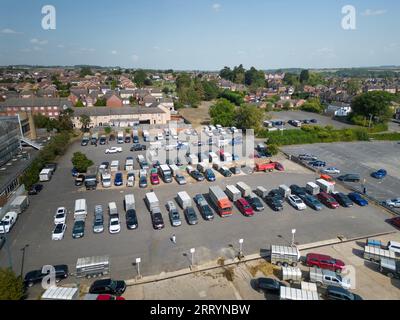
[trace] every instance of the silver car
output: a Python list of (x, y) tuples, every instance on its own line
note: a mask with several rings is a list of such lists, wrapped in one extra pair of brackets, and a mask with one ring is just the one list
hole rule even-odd
[(391, 199), (387, 200), (383, 203), (386, 203), (384, 204), (392, 208), (400, 208), (400, 198), (395, 198), (397, 199)]
[(97, 205), (95, 208), (94, 219), (93, 228), (93, 232), (96, 233), (100, 233), (104, 232), (104, 222), (103, 209), (101, 205)]

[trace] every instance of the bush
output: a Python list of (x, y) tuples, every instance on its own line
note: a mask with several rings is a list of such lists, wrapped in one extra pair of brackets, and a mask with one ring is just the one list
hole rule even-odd
[(105, 133), (108, 135), (111, 133), (112, 129), (109, 127), (105, 127), (107, 128), (104, 128)]
[(71, 160), (74, 167), (81, 173), (86, 173), (88, 168), (94, 164), (93, 161), (92, 161), (86, 157), (86, 155), (80, 152), (75, 152), (77, 153), (74, 153), (72, 160)]
[(390, 132), (390, 133), (372, 134), (369, 135), (369, 137), (375, 140), (379, 140), (394, 141), (400, 141), (400, 133), (396, 132)]
[(0, 269), (0, 300), (19, 300), (23, 299), (24, 295), (24, 287), (22, 278), (15, 275), (15, 273), (10, 269)]
[(279, 153), (279, 149), (277, 145), (275, 144), (269, 144), (268, 147), (268, 151), (272, 156), (273, 154), (273, 156), (278, 154)]

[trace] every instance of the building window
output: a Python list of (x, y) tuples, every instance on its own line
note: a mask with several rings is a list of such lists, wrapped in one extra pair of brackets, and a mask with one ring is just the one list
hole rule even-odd
[(53, 115), (52, 111), (51, 113), (50, 111), (48, 114), (49, 117), (52, 117)]
[(60, 114), (58, 112), (54, 112), (54, 115), (57, 116)]
[(30, 111), (31, 111), (31, 107), (27, 107), (27, 110)]
[(45, 107), (40, 107), (40, 110), (45, 110)]
[(53, 110), (58, 110), (58, 107), (53, 107)]

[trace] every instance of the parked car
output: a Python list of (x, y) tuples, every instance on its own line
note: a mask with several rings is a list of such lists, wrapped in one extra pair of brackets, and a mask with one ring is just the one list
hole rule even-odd
[(301, 197), (307, 195), (307, 191), (306, 188), (298, 186), (299, 185), (291, 185), (290, 187), (291, 193), (298, 196), (299, 197)]
[(353, 206), (353, 202), (351, 201), (349, 197), (344, 194), (340, 192), (336, 192), (338, 193), (333, 193), (332, 195), (341, 206), (348, 208)]
[(138, 136), (134, 136), (133, 139), (133, 143), (138, 144), (139, 142), (139, 137)]
[(349, 193), (348, 196), (350, 199), (352, 201), (358, 205), (364, 207), (362, 206), (367, 206), (369, 204), (367, 200), (362, 197), (359, 193), (353, 192), (351, 193)]
[(181, 185), (185, 185), (187, 183), (186, 179), (182, 174), (178, 173), (175, 176), (175, 178), (178, 184)]
[(241, 173), (241, 169), (237, 166), (233, 167), (231, 167), (230, 170), (234, 175), (236, 175)]
[(334, 167), (331, 167), (327, 168), (321, 171), (324, 174), (340, 174), (341, 172), (340, 170)]
[(280, 289), (281, 287), (285, 287), (287, 286), (283, 283), (274, 279), (270, 278), (258, 278), (257, 281), (256, 285), (258, 290), (261, 291), (268, 293), (278, 294), (280, 293)]
[(95, 208), (94, 220), (93, 225), (93, 232), (96, 233), (100, 233), (104, 232), (104, 220), (103, 209), (101, 205), (97, 205)]
[(126, 136), (124, 140), (125, 143), (131, 143), (131, 139), (130, 136)]
[(75, 186), (79, 187), (84, 185), (85, 179), (85, 175), (81, 174), (78, 174), (75, 179)]
[(360, 175), (356, 174), (344, 174), (346, 175), (339, 176), (337, 179), (344, 182), (360, 182), (361, 178), (360, 179)]
[(138, 221), (136, 211), (133, 209), (128, 209), (126, 213), (126, 221), (127, 227), (129, 230), (133, 230), (138, 228)]
[(89, 291), (90, 294), (104, 294), (121, 295), (125, 292), (126, 288), (126, 283), (123, 281), (116, 281), (109, 279), (106, 279), (102, 280), (98, 280), (93, 283), (90, 288)]
[(67, 211), (65, 207), (62, 207), (58, 208), (54, 217), (54, 223), (55, 225), (60, 224), (65, 224), (66, 222)]
[(243, 198), (240, 199), (236, 201), (236, 205), (240, 212), (244, 215), (248, 217), (253, 216), (254, 216), (254, 211), (250, 204)]
[(130, 149), (131, 152), (144, 151), (148, 148), (144, 145), (138, 144), (134, 144), (136, 145), (133, 145)]
[(385, 205), (390, 207), (393, 208), (400, 208), (400, 198), (396, 198), (394, 199), (389, 199), (385, 201), (384, 202)]
[(111, 216), (110, 214), (109, 229), (110, 234), (116, 234), (120, 232), (121, 228), (119, 216), (118, 214), (112, 214)]
[(78, 239), (84, 237), (85, 225), (85, 221), (83, 220), (78, 220), (74, 223), (72, 236), (74, 239)]
[(185, 216), (188, 224), (190, 225), (194, 225), (198, 224), (198, 220), (197, 215), (193, 207), (187, 207), (184, 211)]
[(157, 230), (163, 229), (165, 227), (163, 218), (161, 212), (162, 211), (157, 210), (153, 210), (152, 214), (151, 212), (152, 224), (153, 224), (153, 228)]
[(195, 180), (199, 182), (204, 181), (205, 178), (204, 177), (198, 170), (194, 170), (190, 172), (190, 174)]
[(324, 295), (327, 299), (331, 300), (352, 301), (363, 300), (362, 297), (347, 290), (341, 287), (337, 286), (328, 286)]
[(114, 179), (114, 185), (117, 186), (122, 186), (123, 184), (123, 174), (121, 172), (117, 172)]
[(254, 210), (259, 212), (264, 210), (264, 205), (263, 205), (261, 200), (256, 196), (248, 196), (250, 197), (245, 197), (245, 200), (250, 204), (253, 209)]
[(300, 210), (305, 210), (306, 208), (306, 206), (304, 202), (296, 195), (292, 195), (288, 196), (288, 201), (295, 209)]
[(304, 202), (306, 205), (313, 209), (317, 211), (319, 211), (323, 209), (323, 205), (322, 204), (316, 197), (309, 194), (305, 194), (300, 197)]
[(382, 179), (386, 177), (387, 175), (387, 171), (385, 169), (382, 169), (378, 170), (372, 173), (371, 176), (376, 179)]
[(271, 190), (268, 194), (269, 197), (273, 197), (280, 201), (282, 205), (284, 201), (284, 196), (281, 191), (282, 190), (276, 189), (272, 189), (274, 190)]
[(199, 210), (199, 211), (204, 219), (208, 221), (214, 219), (214, 214), (211, 208), (208, 204), (203, 195), (199, 194), (197, 194), (194, 198), (195, 203), (196, 203)]
[(309, 162), (309, 166), (310, 165), (314, 167), (324, 167), (326, 166), (326, 162), (324, 161), (316, 160), (318, 161), (313, 161)]
[[(38, 283), (41, 283), (44, 277), (45, 277), (49, 274), (47, 273), (43, 273), (43, 269), (37, 270), (31, 271), (27, 273), (26, 274), (24, 278), (24, 285), (27, 287), (31, 287)], [(56, 265), (54, 266), (55, 274), (55, 279), (57, 283), (64, 279), (68, 278), (69, 273), (68, 266), (66, 265)]]
[(206, 179), (208, 180), (206, 181), (212, 182), (216, 181), (216, 177), (212, 169), (208, 168), (210, 169), (206, 169), (204, 174)]
[(62, 240), (64, 237), (65, 232), (67, 227), (66, 224), (60, 224), (56, 225), (53, 231), (52, 236), (52, 240), (59, 241), (57, 240)]
[(28, 195), (38, 195), (43, 189), (43, 185), (39, 184), (34, 184), (30, 189), (28, 192)]
[(120, 147), (112, 147), (108, 149), (106, 149), (105, 154), (113, 154), (120, 153), (122, 152), (122, 148)]
[(310, 253), (306, 255), (306, 257), (305, 264), (309, 267), (316, 267), (321, 269), (325, 269), (339, 273), (345, 268), (345, 266), (344, 262), (338, 259), (335, 259), (327, 255), (325, 255), (314, 253)]
[(160, 180), (157, 172), (157, 169), (153, 169), (151, 172), (150, 177), (150, 181), (152, 185), (158, 185), (160, 184)]
[(316, 156), (308, 154), (300, 154), (299, 156), (298, 154), (298, 159), (302, 161), (316, 161), (319, 159)]
[(318, 197), (319, 201), (329, 208), (331, 209), (335, 209), (339, 208), (339, 203), (329, 194), (325, 192), (320, 192), (322, 193), (319, 193), (317, 197)]
[(139, 179), (139, 187), (142, 188), (147, 188), (148, 184), (147, 181), (147, 177), (145, 176), (141, 176)]
[(182, 222), (178, 210), (175, 205), (172, 201), (168, 201), (167, 204), (167, 209), (169, 213), (169, 216), (171, 224), (173, 227), (177, 227), (182, 225)]

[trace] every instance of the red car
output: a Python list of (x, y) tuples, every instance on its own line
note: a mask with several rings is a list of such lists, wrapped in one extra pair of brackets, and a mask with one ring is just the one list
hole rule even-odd
[(340, 208), (338, 207), (340, 206), (339, 203), (331, 195), (325, 192), (320, 192), (317, 197), (323, 204), (329, 208), (334, 209)]
[(306, 255), (306, 265), (309, 267), (316, 267), (321, 269), (325, 269), (339, 273), (344, 269), (345, 265), (343, 261), (330, 257), (330, 256), (312, 253)]
[(237, 206), (240, 212), (244, 215), (249, 217), (254, 215), (254, 211), (250, 204), (243, 198), (240, 198), (236, 203)]
[(393, 218), (386, 221), (395, 227), (399, 228), (400, 230), (400, 217), (397, 217)]
[(150, 181), (152, 185), (158, 185), (160, 184), (160, 180), (158, 174), (154, 173), (153, 172), (150, 176)]
[(104, 294), (102, 295), (98, 295), (96, 299), (96, 300), (101, 301), (111, 301), (115, 300), (120, 301), (125, 300), (125, 298), (116, 296), (118, 297), (116, 297), (111, 295)]

